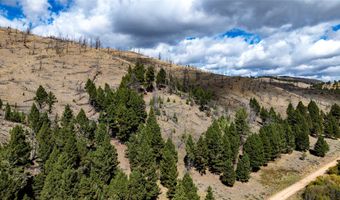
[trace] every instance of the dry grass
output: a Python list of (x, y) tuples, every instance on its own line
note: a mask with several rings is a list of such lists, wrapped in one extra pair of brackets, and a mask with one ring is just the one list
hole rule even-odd
[(265, 186), (271, 188), (271, 192), (274, 193), (280, 190), (281, 190), (297, 181), (301, 178), (300, 174), (297, 170), (282, 169), (278, 168), (280, 169), (263, 169), (261, 173), (261, 176), (260, 183)]

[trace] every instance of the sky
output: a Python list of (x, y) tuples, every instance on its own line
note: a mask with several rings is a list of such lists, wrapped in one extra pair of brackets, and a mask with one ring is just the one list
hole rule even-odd
[(104, 47), (109, 47), (140, 52), (146, 55), (184, 65), (188, 65), (221, 74), (240, 76), (282, 75), (295, 76), (325, 80), (340, 80), (340, 0), (186, 0), (18, 0), (0, 0), (0, 26), (16, 28), (23, 30), (30, 26), (35, 35), (65, 37), (77, 40), (81, 37), (92, 38), (99, 37)]

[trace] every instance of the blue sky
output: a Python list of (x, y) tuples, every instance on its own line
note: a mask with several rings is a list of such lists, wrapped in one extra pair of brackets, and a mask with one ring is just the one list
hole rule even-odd
[(288, 75), (331, 80), (340, 79), (340, 2), (331, 0), (325, 0), (325, 2), (300, 0), (280, 1), (269, 0), (263, 1), (242, 0), (236, 1), (206, 0), (99, 0), (0, 0), (0, 26), (18, 28), (24, 30), (31, 25), (33, 33), (44, 36), (65, 36), (76, 39), (80, 37), (94, 38), (100, 37), (104, 46), (129, 50), (135, 50), (157, 58), (160, 52), (163, 59), (172, 61), (180, 64), (196, 66), (209, 71), (231, 75), (253, 76), (266, 75)]

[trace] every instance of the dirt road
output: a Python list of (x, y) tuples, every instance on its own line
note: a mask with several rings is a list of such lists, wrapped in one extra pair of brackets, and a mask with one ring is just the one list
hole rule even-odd
[(311, 182), (317, 178), (317, 177), (322, 175), (326, 173), (327, 170), (331, 167), (335, 166), (340, 158), (339, 156), (338, 158), (327, 164), (323, 166), (314, 172), (308, 175), (304, 178), (294, 184), (275, 194), (268, 199), (271, 200), (284, 200), (288, 198), (297, 192), (305, 187)]

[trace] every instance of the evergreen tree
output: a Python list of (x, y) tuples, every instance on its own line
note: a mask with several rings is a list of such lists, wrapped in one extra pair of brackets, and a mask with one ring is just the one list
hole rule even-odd
[(233, 186), (235, 182), (236, 176), (233, 166), (232, 162), (229, 160), (227, 160), (221, 176), (220, 177), (221, 182), (226, 185), (231, 187)]
[(296, 150), (301, 151), (305, 151), (309, 149), (309, 128), (307, 123), (304, 117), (301, 113), (302, 112), (296, 112), (296, 117), (295, 115), (296, 120), (296, 124), (294, 126), (295, 138), (295, 142)]
[(311, 123), (312, 122), (310, 131), (312, 135), (316, 136), (321, 134), (322, 132), (322, 120), (320, 115), (320, 111), (318, 107), (315, 102), (315, 101), (312, 100), (308, 105), (308, 109), (309, 115), (311, 119)]
[(322, 157), (324, 157), (329, 150), (329, 147), (327, 143), (322, 136), (319, 136), (317, 141), (314, 147), (314, 151), (315, 155)]
[(96, 93), (97, 97), (96, 95), (96, 103), (95, 108), (99, 111), (103, 110), (106, 106), (105, 103), (106, 99), (105, 94), (103, 89), (99, 86)]
[(36, 133), (40, 130), (41, 124), (42, 126), (40, 119), (40, 113), (38, 109), (34, 103), (33, 103), (31, 108), (30, 113), (28, 117), (28, 119), (30, 126), (35, 133)]
[(257, 98), (251, 98), (249, 104), (250, 107), (255, 113), (257, 116), (260, 112), (261, 108), (257, 100), (255, 99)]
[(129, 190), (129, 184), (128, 177), (122, 171), (118, 170), (115, 176), (111, 181), (107, 189), (106, 195), (107, 193), (107, 199), (120, 200), (124, 200), (128, 198)]
[(267, 122), (269, 118), (269, 114), (267, 110), (263, 107), (261, 107), (260, 113), (260, 117), (263, 123), (267, 123)]
[(50, 91), (48, 94), (46, 101), (46, 102), (48, 106), (48, 112), (51, 113), (52, 111), (53, 105), (58, 102), (56, 96)]
[(176, 188), (174, 198), (173, 196), (173, 200), (188, 200), (187, 195), (186, 197), (186, 192), (182, 183), (182, 181), (178, 181)]
[(147, 91), (152, 92), (153, 90), (153, 83), (155, 79), (155, 75), (154, 68), (153, 66), (149, 66), (147, 69), (145, 77), (146, 85), (146, 87)]
[(94, 83), (89, 79), (88, 79), (86, 83), (86, 84), (85, 88), (89, 96), (89, 100), (91, 105), (94, 106), (96, 105), (97, 93), (96, 87)]
[(208, 153), (207, 151), (208, 157), (208, 162), (209, 170), (214, 173), (218, 173), (217, 174), (221, 173), (225, 164), (225, 159), (223, 153), (224, 149), (223, 148), (222, 134), (217, 121), (215, 120), (212, 124), (208, 129), (205, 134), (206, 137), (205, 140), (207, 147)]
[(186, 155), (184, 159), (186, 167), (191, 168), (191, 165), (192, 167), (195, 161), (195, 158), (196, 146), (193, 140), (191, 135), (189, 135), (186, 141), (185, 149), (186, 151)]
[(140, 62), (138, 61), (135, 66), (133, 70), (134, 73), (138, 81), (142, 84), (144, 83), (145, 78), (144, 74), (145, 76), (145, 70), (144, 65)]
[(203, 135), (202, 134), (197, 142), (195, 154), (195, 159), (194, 163), (195, 167), (199, 172), (199, 173), (204, 174), (208, 164), (208, 149), (206, 144), (205, 139)]
[(5, 109), (5, 120), (9, 120), (9, 122), (12, 118), (11, 106), (7, 103)]
[(333, 138), (339, 138), (340, 136), (340, 129), (335, 117), (329, 113), (326, 117), (324, 123), (324, 133), (326, 137)]
[(291, 153), (295, 148), (295, 137), (290, 125), (289, 125), (287, 121), (285, 121), (283, 125), (284, 127), (286, 141), (287, 147), (287, 153)]
[(37, 142), (38, 140), (38, 145), (37, 154), (40, 159), (42, 163), (45, 163), (52, 151), (54, 146), (53, 139), (50, 128), (47, 123), (44, 123), (40, 129), (36, 136)]
[(259, 135), (261, 139), (263, 145), (264, 153), (264, 163), (268, 163), (272, 158), (272, 151), (271, 142), (269, 138), (268, 137), (268, 130), (267, 126), (265, 126), (260, 128)]
[(242, 108), (236, 112), (235, 119), (235, 126), (237, 134), (242, 138), (240, 139), (244, 139), (245, 137), (249, 132), (249, 127), (247, 121), (247, 114), (245, 110), (245, 109)]
[(45, 103), (46, 103), (48, 98), (48, 94), (42, 86), (40, 85), (36, 92), (36, 97), (35, 95), (34, 99), (38, 104), (41, 109), (42, 107)]
[(194, 200), (198, 200), (200, 199), (197, 193), (197, 188), (193, 182), (192, 178), (191, 177), (188, 173), (186, 173), (183, 178), (182, 181), (183, 186), (187, 199)]
[(239, 161), (237, 165), (236, 174), (236, 179), (239, 181), (243, 182), (247, 182), (249, 180), (250, 176), (250, 162), (249, 158), (247, 154), (244, 154), (243, 156), (239, 158)]
[(237, 132), (236, 129), (235, 124), (232, 122), (226, 131), (225, 131), (228, 136), (228, 137), (230, 141), (230, 147), (232, 156), (232, 160), (235, 162), (236, 161), (239, 150), (240, 144), (240, 137)]
[(296, 124), (296, 122), (295, 111), (293, 106), (290, 102), (289, 104), (286, 111), (287, 116), (287, 120), (290, 126), (292, 126)]
[(214, 195), (213, 197), (213, 192), (211, 186), (209, 186), (207, 192), (205, 199), (206, 200), (215, 200)]
[(76, 117), (76, 121), (79, 125), (79, 129), (80, 133), (82, 133), (83, 136), (89, 139), (93, 139), (94, 135), (94, 132), (96, 128), (96, 124), (92, 121), (89, 120), (86, 115), (84, 110), (82, 109), (81, 109)]
[(158, 87), (160, 87), (165, 84), (166, 84), (166, 71), (162, 68), (161, 68), (157, 75), (156, 79), (156, 83)]
[(163, 148), (162, 153), (162, 159), (160, 163), (160, 180), (162, 184), (163, 185), (168, 188), (167, 196), (171, 199), (174, 195), (176, 186), (178, 172), (177, 174), (177, 162), (176, 158), (177, 152), (174, 154), (173, 150), (170, 145), (167, 145)]
[(263, 165), (265, 160), (263, 146), (261, 139), (258, 134), (253, 134), (248, 137), (246, 142), (244, 146), (244, 150), (247, 154), (249, 156), (250, 164), (252, 171), (256, 171), (260, 169), (260, 165), (261, 167)]
[(157, 122), (157, 120), (152, 107), (150, 109), (149, 116), (147, 120), (146, 127), (147, 132), (149, 136), (151, 146), (156, 159), (156, 161), (158, 164), (162, 157), (162, 152), (161, 152), (164, 146), (164, 142), (161, 135), (161, 130)]
[(7, 153), (9, 162), (13, 165), (26, 165), (29, 161), (30, 154), (31, 150), (31, 148), (29, 144), (26, 140), (25, 132), (23, 128), (20, 126), (15, 126), (10, 132), (10, 140), (7, 146)]
[(336, 104), (333, 104), (330, 111), (330, 115), (332, 115), (338, 122), (339, 124), (340, 120), (340, 107), (339, 105), (335, 103)]
[(146, 185), (146, 181), (142, 175), (142, 173), (141, 172), (137, 170), (133, 170), (130, 175), (130, 178), (128, 186), (129, 193), (129, 197), (124, 199), (135, 200), (148, 199), (147, 196), (148, 191), (147, 190), (145, 186)]
[(67, 126), (71, 123), (74, 117), (73, 114), (73, 112), (70, 107), (68, 103), (65, 107), (63, 114), (63, 116), (61, 120), (62, 126), (66, 127)]

